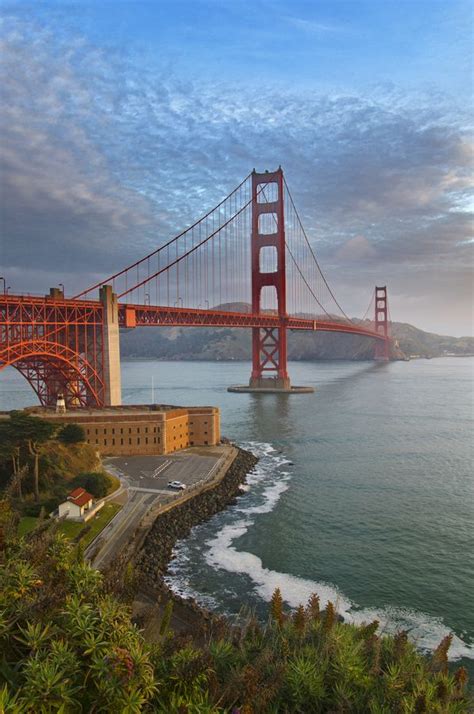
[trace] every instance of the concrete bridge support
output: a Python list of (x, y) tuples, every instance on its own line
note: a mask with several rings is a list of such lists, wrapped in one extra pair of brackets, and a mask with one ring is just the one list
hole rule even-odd
[(103, 357), (104, 363), (103, 367), (104, 383), (105, 387), (104, 402), (105, 406), (112, 406), (121, 405), (121, 380), (120, 357), (118, 303), (117, 296), (114, 294), (110, 285), (104, 285), (100, 290), (100, 300), (104, 309), (104, 340)]

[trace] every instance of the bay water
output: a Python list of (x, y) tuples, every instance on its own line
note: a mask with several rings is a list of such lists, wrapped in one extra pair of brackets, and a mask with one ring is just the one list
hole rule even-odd
[[(473, 392), (474, 358), (449, 358), (380, 364), (368, 362), (301, 362), (289, 364), (293, 383), (316, 387), (313, 394), (271, 395), (227, 393), (227, 385), (247, 383), (251, 366), (242, 362), (185, 362), (131, 361), (122, 363), (123, 403), (155, 403), (220, 406), (223, 434), (261, 457), (249, 479), (246, 492), (225, 511), (193, 529), (191, 536), (177, 545), (167, 581), (177, 591), (230, 616), (238, 613), (244, 603), (264, 616), (273, 590), (280, 586), (285, 601), (294, 608), (316, 591), (324, 603), (332, 599), (345, 619), (356, 622), (378, 619), (388, 632), (404, 628), (423, 651), (433, 649), (447, 632), (454, 632), (451, 655), (473, 670), (474, 646), (474, 487)], [(34, 394), (19, 374), (9, 368), (0, 375), (0, 409), (18, 408), (35, 403)]]

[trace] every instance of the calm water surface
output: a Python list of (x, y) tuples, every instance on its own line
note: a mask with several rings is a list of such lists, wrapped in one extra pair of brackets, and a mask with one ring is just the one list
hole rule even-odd
[[(359, 621), (377, 617), (388, 630), (406, 627), (421, 648), (432, 649), (449, 629), (455, 633), (451, 654), (471, 665), (474, 654), (474, 615), (472, 607), (474, 561), (473, 410), (473, 358), (449, 358), (385, 364), (336, 362), (291, 364), (293, 383), (316, 386), (314, 395), (255, 395), (226, 393), (227, 385), (248, 381), (248, 363), (183, 363), (140, 361), (123, 363), (123, 401), (131, 403), (150, 402), (153, 377), (155, 402), (195, 405), (218, 405), (222, 411), (223, 432), (262, 457), (250, 480), (250, 489), (235, 505), (195, 529), (176, 549), (170, 582), (174, 588), (224, 612), (237, 613), (244, 600), (261, 612), (277, 585), (288, 603), (295, 606), (314, 592), (338, 602), (339, 610), (350, 620)], [(21, 407), (34, 401), (27, 383), (13, 371), (5, 371), (0, 380), (0, 408)]]

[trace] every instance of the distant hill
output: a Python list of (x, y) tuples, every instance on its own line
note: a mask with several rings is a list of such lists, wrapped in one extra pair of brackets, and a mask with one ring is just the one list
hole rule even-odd
[[(144, 328), (129, 330), (123, 330), (121, 334), (121, 354), (123, 358), (152, 358), (164, 360), (249, 360), (251, 356), (251, 331), (247, 329), (209, 328)], [(360, 336), (334, 333), (289, 331), (288, 351), (290, 360), (329, 360), (333, 359), (360, 360), (372, 359), (373, 353), (373, 341)], [(450, 355), (474, 355), (474, 338), (470, 337), (457, 338), (425, 332), (409, 324), (393, 322), (392, 327), (392, 335), (398, 342), (399, 347), (394, 347), (392, 358), (399, 359), (419, 357), (429, 358)], [(246, 303), (224, 304), (217, 309), (242, 312), (251, 311)]]

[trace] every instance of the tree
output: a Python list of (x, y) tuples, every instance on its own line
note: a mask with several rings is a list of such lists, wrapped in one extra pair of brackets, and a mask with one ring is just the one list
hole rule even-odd
[[(35, 500), (39, 502), (39, 459), (42, 445), (54, 436), (57, 427), (49, 422), (41, 418), (31, 416), (19, 411), (11, 411), (10, 418), (6, 431), (10, 438), (10, 443), (15, 444), (16, 448), (26, 448), (30, 456), (33, 456), (33, 467)], [(14, 475), (19, 469), (19, 451), (17, 457), (17, 465), (14, 469)]]
[(0, 462), (11, 462), (11, 473), (13, 477), (12, 481), (16, 488), (18, 497), (22, 500), (22, 494), (21, 477), (24, 471), (21, 467), (20, 462), (20, 440), (11, 425), (10, 420), (0, 421)]
[(86, 441), (86, 436), (83, 427), (79, 425), (74, 423), (70, 423), (62, 427), (59, 432), (57, 437), (60, 442), (66, 445), (74, 444)]

